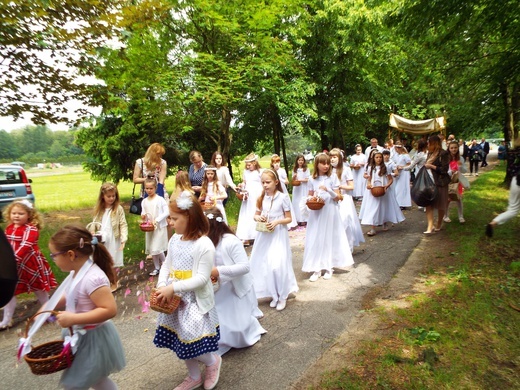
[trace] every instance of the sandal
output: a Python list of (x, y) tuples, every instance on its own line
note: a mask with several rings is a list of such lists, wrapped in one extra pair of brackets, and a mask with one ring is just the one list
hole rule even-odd
[(383, 231), (388, 231), (388, 228), (387, 223), (383, 223)]
[(376, 235), (376, 231), (373, 229), (368, 232), (367, 233), (368, 236), (374, 236)]

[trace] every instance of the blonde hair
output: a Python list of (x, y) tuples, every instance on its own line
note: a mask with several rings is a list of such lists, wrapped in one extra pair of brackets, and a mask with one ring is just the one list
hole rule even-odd
[[(283, 193), (283, 191), (281, 183), (279, 179), (279, 177), (276, 171), (271, 169), (264, 169), (262, 172), (262, 176), (264, 175), (268, 175), (277, 182), (276, 185), (276, 190), (282, 193)], [(265, 196), (265, 189), (264, 189), (261, 194), (258, 198), (256, 204), (257, 209), (262, 209), (262, 206), (263, 200)], [(273, 198), (274, 196), (276, 194), (273, 194)]]
[(329, 178), (331, 176), (332, 172), (332, 167), (330, 164), (330, 157), (328, 154), (324, 153), (320, 153), (315, 156), (314, 163), (314, 167), (313, 171), (312, 178), (316, 179), (319, 175), (318, 168), (318, 164), (321, 163), (328, 163), (329, 165), (329, 169), (326, 174)]
[(153, 143), (148, 148), (143, 159), (145, 164), (147, 168), (150, 172), (154, 171), (161, 166), (161, 161), (162, 157), (165, 153), (165, 148), (159, 143)]
[(257, 157), (255, 153), (251, 153), (247, 155), (244, 160), (245, 162), (250, 164), (254, 164), (255, 168), (255, 170), (260, 170), (261, 168), (261, 167), (258, 160), (258, 155)]
[(104, 196), (108, 193), (112, 191), (115, 193), (115, 200), (111, 208), (111, 213), (113, 216), (116, 212), (120, 203), (120, 199), (118, 190), (116, 185), (110, 182), (102, 183), (98, 197), (96, 205), (94, 209), (94, 216), (98, 216), (104, 213), (106, 208), (107, 208), (105, 203)]
[(10, 218), (11, 211), (15, 207), (19, 207), (25, 210), (28, 214), (28, 223), (34, 226), (40, 231), (44, 226), (43, 222), (43, 218), (39, 212), (33, 207), (31, 208), (27, 205), (20, 201), (15, 201), (4, 208), (2, 213), (4, 220), (12, 222)]

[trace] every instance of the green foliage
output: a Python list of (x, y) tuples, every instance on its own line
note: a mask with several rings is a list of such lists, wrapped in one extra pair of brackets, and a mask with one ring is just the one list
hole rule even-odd
[(420, 345), (427, 343), (435, 342), (439, 340), (441, 336), (438, 332), (434, 331), (433, 328), (426, 329), (422, 327), (415, 327), (410, 329), (409, 330), (410, 335), (413, 339), (413, 344)]

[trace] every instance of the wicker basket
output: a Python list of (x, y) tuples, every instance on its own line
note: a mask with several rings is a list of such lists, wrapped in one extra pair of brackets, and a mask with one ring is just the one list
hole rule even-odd
[(141, 231), (146, 232), (150, 232), (155, 230), (155, 226), (152, 222), (152, 218), (151, 214), (147, 213), (146, 215), (146, 219), (145, 221), (140, 223), (139, 226)]
[[(100, 222), (94, 221), (85, 226), (87, 227), (85, 228), (91, 232), (93, 237), (97, 238), (98, 242), (103, 243), (104, 243), (102, 231), (102, 225)], [(91, 231), (94, 230), (94, 232)]]
[(354, 164), (353, 169), (358, 170), (362, 167), (359, 165), (355, 165)]
[(201, 202), (201, 205), (204, 210), (208, 210), (213, 208), (216, 207), (216, 202), (214, 201), (212, 202)]
[(323, 207), (325, 203), (324, 200), (318, 197), (312, 197), (311, 199), (307, 200), (306, 204), (309, 209), (314, 210), (319, 210)]
[(247, 199), (248, 192), (246, 191), (248, 190), (238, 189), (237, 187), (236, 197), (241, 201), (243, 201)]
[(385, 195), (385, 188), (386, 187), (382, 186), (382, 182), (378, 180), (376, 180), (375, 182), (374, 180), (374, 185), (372, 186), (371, 191), (372, 196), (376, 197), (380, 197)]
[[(33, 348), (29, 353), (24, 356), (24, 359), (29, 366), (33, 374), (38, 375), (45, 375), (55, 373), (70, 367), (74, 359), (74, 356), (71, 349), (64, 350), (63, 340), (60, 340), (49, 342)], [(44, 313), (58, 314), (54, 311), (42, 311), (32, 316), (27, 322), (25, 332), (25, 337), (27, 337), (30, 323), (32, 322), (37, 315)], [(73, 332), (72, 328), (69, 329), (71, 336)]]
[(158, 291), (157, 289), (153, 288), (150, 294), (150, 307), (152, 310), (166, 314), (172, 314), (178, 307), (181, 301), (181, 297), (175, 293), (173, 297), (168, 303), (166, 300), (162, 300), (160, 304), (157, 299), (157, 295)]
[(301, 181), (297, 180), (292, 180), (292, 186), (294, 187), (299, 186), (301, 185)]

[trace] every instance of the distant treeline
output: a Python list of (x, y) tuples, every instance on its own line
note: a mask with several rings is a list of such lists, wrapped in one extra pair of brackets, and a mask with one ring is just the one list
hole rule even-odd
[(86, 159), (83, 149), (79, 147), (75, 144), (75, 129), (67, 131), (52, 131), (45, 126), (27, 126), (25, 128), (8, 132), (0, 129), (0, 161), (4, 162), (21, 161), (27, 164), (34, 164), (46, 162), (58, 162), (63, 164), (80, 163)]

